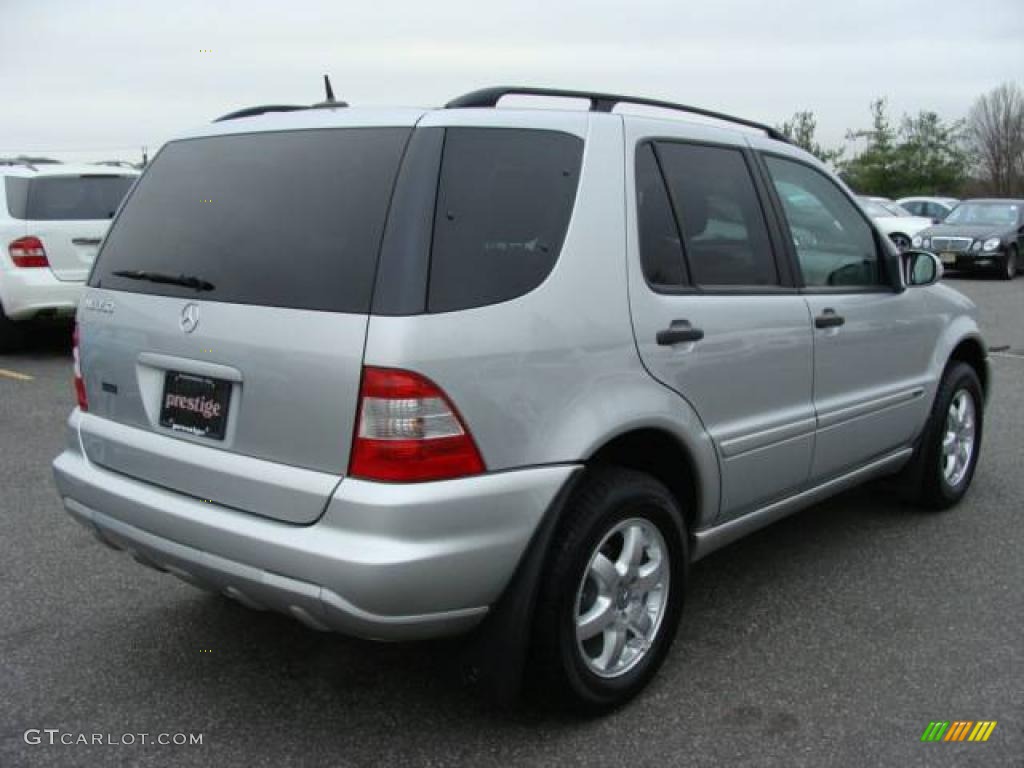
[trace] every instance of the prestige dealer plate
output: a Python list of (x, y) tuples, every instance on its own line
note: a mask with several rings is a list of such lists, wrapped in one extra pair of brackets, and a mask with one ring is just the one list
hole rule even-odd
[(185, 373), (169, 371), (166, 375), (160, 414), (160, 425), (174, 430), (221, 441), (224, 437), (231, 393), (231, 382)]

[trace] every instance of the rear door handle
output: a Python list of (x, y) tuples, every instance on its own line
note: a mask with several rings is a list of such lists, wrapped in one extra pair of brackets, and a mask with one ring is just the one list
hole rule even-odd
[(656, 340), (658, 345), (669, 346), (679, 343), (699, 341), (704, 338), (704, 330), (692, 327), (689, 321), (684, 319), (672, 320), (669, 328), (658, 331), (656, 335)]
[(102, 239), (98, 237), (92, 238), (79, 237), (72, 239), (72, 243), (76, 245), (99, 245)]
[(820, 329), (827, 328), (838, 327), (845, 324), (845, 318), (837, 314), (834, 309), (827, 308), (823, 310), (821, 315), (815, 317), (815, 326)]

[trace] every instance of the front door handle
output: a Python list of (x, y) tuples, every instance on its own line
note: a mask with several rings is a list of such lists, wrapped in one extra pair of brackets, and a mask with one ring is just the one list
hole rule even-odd
[(821, 315), (815, 317), (815, 326), (820, 329), (827, 328), (838, 327), (845, 324), (845, 318), (837, 314), (833, 308), (827, 308), (823, 310)]
[(689, 321), (684, 319), (672, 320), (669, 328), (658, 331), (656, 335), (656, 340), (658, 345), (669, 346), (679, 343), (699, 341), (704, 338), (704, 330), (692, 327)]

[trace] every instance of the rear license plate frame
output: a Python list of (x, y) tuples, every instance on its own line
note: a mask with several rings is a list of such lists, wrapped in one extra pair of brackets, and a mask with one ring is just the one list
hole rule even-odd
[(164, 384), (160, 405), (159, 424), (165, 428), (202, 438), (221, 441), (225, 438), (231, 399), (232, 383), (221, 379), (177, 371), (166, 371), (164, 379)]

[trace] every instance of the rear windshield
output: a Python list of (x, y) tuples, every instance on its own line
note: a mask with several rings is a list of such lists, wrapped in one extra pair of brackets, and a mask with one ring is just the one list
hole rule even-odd
[(9, 213), (14, 218), (38, 221), (59, 220), (102, 220), (111, 219), (136, 177), (104, 174), (24, 178), (7, 177), (6, 196)]
[[(89, 284), (93, 286), (148, 294), (314, 310), (360, 313), (369, 312), (374, 272), (393, 184), (410, 128), (352, 128), (245, 134), (185, 140), (170, 143), (159, 153), (126, 203), (105, 242)], [(117, 272), (191, 278), (202, 288), (117, 276)]]

